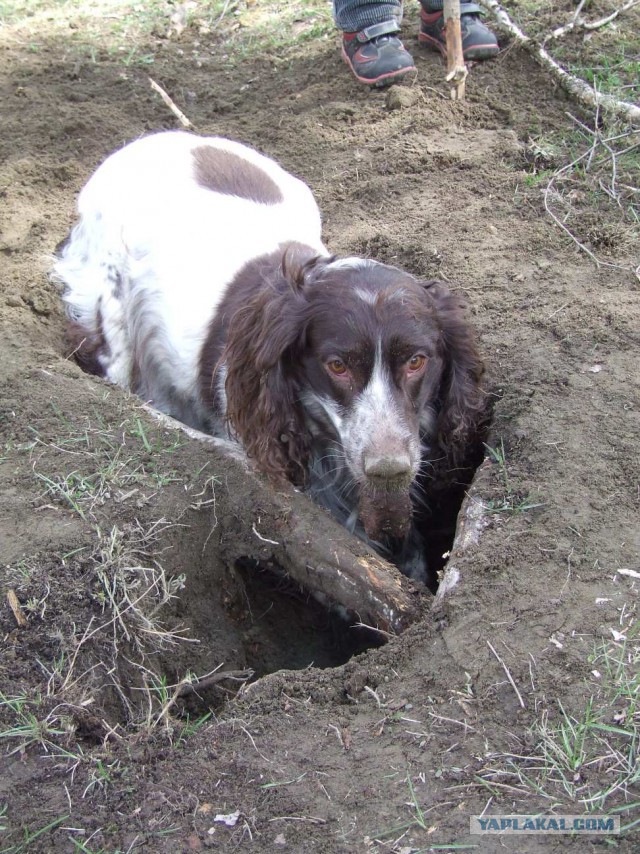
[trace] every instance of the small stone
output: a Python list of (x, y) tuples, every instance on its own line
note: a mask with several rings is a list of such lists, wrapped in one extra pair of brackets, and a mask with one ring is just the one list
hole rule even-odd
[(391, 86), (388, 90), (386, 98), (386, 106), (388, 110), (396, 110), (411, 107), (417, 102), (419, 93), (413, 89), (401, 86)]

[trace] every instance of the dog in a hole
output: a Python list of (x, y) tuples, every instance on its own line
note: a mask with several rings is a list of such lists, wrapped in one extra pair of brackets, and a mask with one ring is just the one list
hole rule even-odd
[(475, 442), (485, 409), (481, 358), (461, 299), (438, 281), (422, 281), (400, 269), (361, 257), (334, 258), (322, 242), (320, 211), (309, 188), (269, 158), (238, 142), (175, 131), (155, 134), (131, 143), (107, 158), (86, 184), (78, 199), (79, 220), (58, 252), (53, 275), (64, 284), (70, 350), (84, 369), (127, 388), (163, 412), (199, 430), (238, 441), (257, 469), (275, 481), (286, 479), (301, 488), (351, 530), (366, 539), (410, 577), (425, 582), (428, 576), (422, 536), (415, 519), (436, 462), (441, 470), (458, 466)]

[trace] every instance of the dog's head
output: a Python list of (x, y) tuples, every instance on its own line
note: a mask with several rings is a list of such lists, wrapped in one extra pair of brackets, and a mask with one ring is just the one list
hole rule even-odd
[(360, 518), (370, 538), (404, 536), (411, 521), (410, 490), (425, 454), (452, 455), (470, 439), (484, 405), (479, 383), (482, 371), (471, 328), (464, 318), (462, 302), (438, 282), (422, 282), (396, 268), (358, 258), (324, 259), (291, 269), (284, 263), (280, 280), (262, 291), (231, 322), (226, 353), (228, 420), (259, 468), (268, 473), (303, 483), (311, 448), (327, 449), (339, 465), (345, 465), (359, 492)]

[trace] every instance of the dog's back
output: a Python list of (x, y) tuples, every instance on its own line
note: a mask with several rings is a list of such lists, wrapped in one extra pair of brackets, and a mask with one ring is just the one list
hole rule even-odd
[(70, 343), (80, 363), (88, 370), (132, 390), (174, 416), (201, 429), (210, 413), (203, 413), (197, 387), (199, 355), (205, 336), (226, 288), (246, 262), (277, 249), (280, 244), (296, 241), (309, 245), (320, 254), (328, 253), (321, 241), (320, 213), (308, 187), (268, 158), (239, 143), (215, 137), (204, 138), (180, 131), (147, 136), (114, 153), (98, 168), (79, 196), (78, 207), (80, 219), (61, 251), (53, 272), (65, 285), (64, 297), (70, 319)]

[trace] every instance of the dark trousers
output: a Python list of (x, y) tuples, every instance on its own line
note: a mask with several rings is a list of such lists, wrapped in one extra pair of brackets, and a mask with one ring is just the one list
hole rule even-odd
[[(385, 2), (371, 2), (371, 0), (333, 0), (334, 16), (338, 28), (346, 32), (357, 32), (371, 25), (392, 20), (402, 21), (402, 0), (385, 0)], [(420, 0), (422, 6), (428, 13), (443, 9), (443, 0)]]

